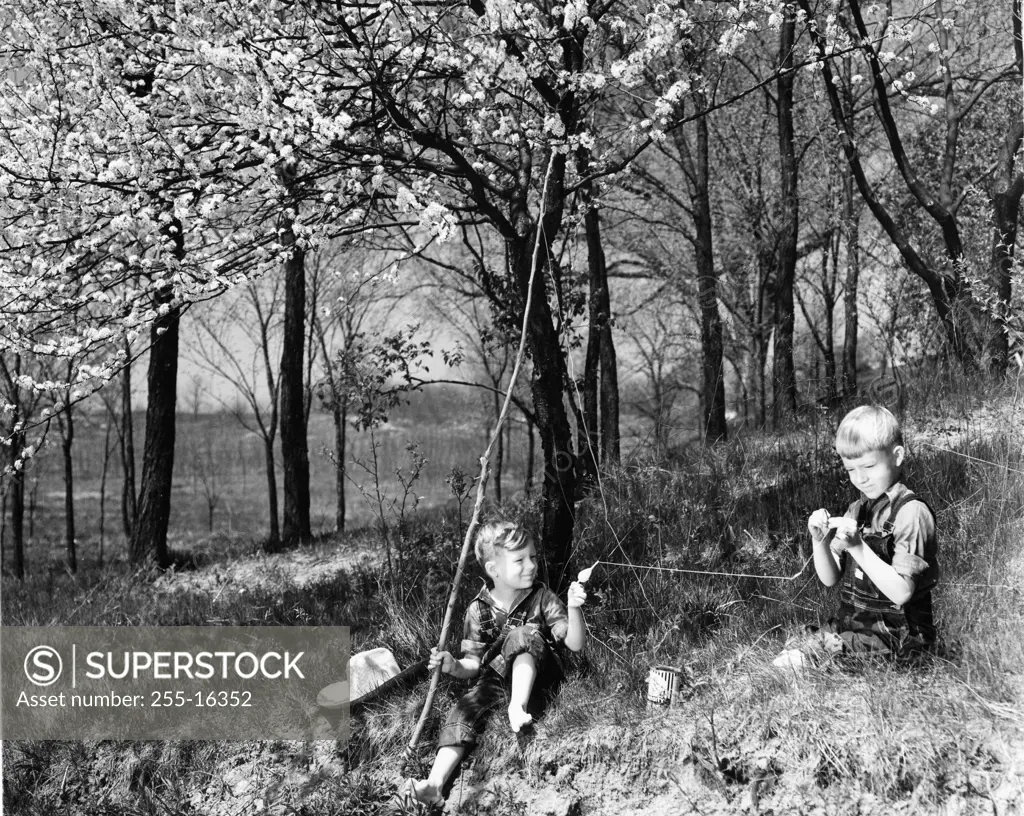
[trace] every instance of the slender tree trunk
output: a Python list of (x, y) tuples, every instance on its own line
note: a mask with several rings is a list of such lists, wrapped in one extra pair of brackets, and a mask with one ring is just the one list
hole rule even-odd
[(607, 321), (601, 345), (601, 378), (600, 401), (601, 425), (601, 461), (605, 467), (618, 465), (621, 460), (620, 405), (617, 362), (617, 353), (615, 349), (611, 321)]
[[(837, 274), (838, 258), (838, 246), (834, 246), (834, 251), (830, 252), (827, 247), (822, 253), (822, 290), (825, 296), (824, 323), (823, 339), (824, 345), (823, 353), (826, 384), (827, 389), (826, 396), (827, 401), (832, 404), (838, 394), (838, 384), (834, 334), (835, 330), (835, 296), (834, 287), (830, 282), (828, 265), (831, 257), (833, 275)], [(835, 243), (830, 240), (830, 244)]]
[(270, 529), (268, 543), (268, 549), (273, 550), (280, 546), (281, 536), (279, 524), (279, 513), (274, 446), (273, 438), (264, 438), (264, 447), (268, 500), (268, 510)]
[(305, 252), (296, 242), (291, 222), (287, 221), (282, 228), (282, 244), (292, 249), (285, 265), (285, 315), (280, 377), (280, 405), (281, 441), (284, 483), (284, 508), (282, 540), (286, 547), (308, 542), (311, 538), (308, 447), (307, 436), (304, 381), (305, 313), (306, 302), (305, 269)]
[(766, 381), (769, 343), (767, 338), (762, 330), (757, 332), (754, 342), (754, 372), (757, 394), (757, 421), (759, 427), (764, 427), (767, 421), (767, 402), (768, 390)]
[(853, 175), (847, 172), (844, 176), (844, 219), (846, 226), (846, 272), (844, 292), (844, 327), (842, 381), (841, 393), (845, 396), (855, 395), (857, 388), (857, 365), (859, 318), (858, 301), (859, 279), (860, 275), (859, 214), (853, 204)]
[[(990, 258), (991, 274), (997, 300), (995, 320), (992, 329), (990, 370), (999, 375), (1005, 374), (1008, 368), (1010, 352), (1009, 332), (1006, 322), (1010, 316), (1012, 289), (1012, 277), (1019, 220), (1021, 200), (1024, 195), (1024, 175), (1016, 169), (1015, 158), (1024, 137), (1024, 123), (1018, 118), (1011, 125), (1004, 140), (1000, 163), (1000, 172), (991, 195), (993, 215), (993, 234)], [(1020, 4), (1016, 0), (1014, 21), (1019, 67), (1020, 63)]]
[(111, 422), (112, 418), (109, 418), (105, 426), (104, 453), (101, 472), (101, 482), (100, 487), (98, 536), (99, 540), (98, 557), (98, 567), (102, 569), (104, 560), (105, 534), (105, 509), (107, 480), (111, 455), (110, 446)]
[(534, 424), (531, 420), (527, 418), (528, 442), (527, 446), (526, 469), (524, 484), (524, 492), (527, 498), (531, 495), (534, 482), (535, 444), (536, 437)]
[(603, 467), (618, 465), (620, 460), (619, 393), (617, 370), (617, 359), (612, 328), (612, 317), (606, 259), (602, 241), (599, 212), (593, 205), (589, 205), (584, 219), (588, 246), (588, 258), (591, 280), (591, 302), (590, 307), (591, 333), (596, 321), (599, 362), (600, 462)]
[(583, 404), (579, 413), (580, 420), (577, 432), (577, 448), (579, 452), (580, 485), (591, 486), (597, 483), (599, 468), (600, 434), (598, 396), (600, 385), (600, 348), (602, 337), (594, 317), (594, 303), (593, 282), (591, 282), (590, 319), (584, 367), (584, 374), (581, 391)]
[[(586, 447), (580, 449), (582, 463), (588, 478), (595, 478), (598, 466), (618, 465), (620, 457), (619, 398), (616, 354), (612, 329), (612, 320), (606, 258), (601, 235), (600, 214), (594, 201), (595, 193), (593, 182), (589, 182), (582, 188), (582, 201), (585, 208), (584, 225), (588, 249), (589, 287), (588, 307), (589, 311), (587, 348), (583, 394), (584, 399), (583, 416), (586, 427)], [(581, 176), (589, 173), (590, 162), (589, 151), (580, 151), (578, 158)]]
[[(258, 317), (261, 349), (263, 359), (267, 390), (270, 402), (270, 416), (266, 424), (260, 420), (259, 424), (264, 445), (268, 498), (269, 534), (267, 549), (273, 551), (280, 547), (281, 539), (274, 445), (277, 436), (279, 423), (279, 405), (278, 401), (280, 378), (275, 385), (268, 332), (268, 320), (264, 318), (262, 307), (253, 287), (249, 291)], [(325, 349), (325, 360), (329, 362)]]
[[(855, 178), (852, 171), (847, 164), (844, 168), (842, 183), (843, 207), (843, 217), (846, 239), (846, 271), (844, 291), (844, 334), (842, 360), (842, 377), (841, 392), (843, 396), (853, 396), (857, 389), (857, 364), (859, 321), (858, 297), (860, 270), (860, 209), (856, 204), (854, 197)], [(855, 110), (849, 83), (850, 61), (848, 57), (844, 61), (843, 70), (847, 77), (842, 103), (845, 120), (853, 130)]]
[(340, 533), (344, 532), (346, 521), (346, 496), (345, 492), (346, 472), (345, 464), (348, 403), (347, 398), (343, 395), (335, 377), (334, 368), (326, 343), (325, 332), (314, 310), (311, 321), (313, 329), (312, 336), (318, 343), (324, 360), (324, 370), (331, 399), (330, 405), (334, 434), (335, 484), (335, 532)]
[(28, 489), (28, 540), (33, 540), (35, 536), (34, 523), (36, 514), (39, 482), (38, 475), (34, 474), (31, 481), (31, 485)]
[[(24, 525), (25, 483), (25, 475), (23, 471), (12, 475), (10, 482), (11, 510), (12, 543), (13, 557), (12, 571), (17, 580), (23, 580), (25, 576)], [(12, 438), (11, 452), (12, 459), (17, 457), (24, 448), (24, 435), (20, 433), (15, 433)], [(15, 423), (17, 420), (17, 409), (15, 409)]]
[[(564, 385), (569, 379), (558, 336), (553, 324), (549, 303), (544, 294), (547, 289), (544, 258), (549, 247), (541, 246), (531, 312), (528, 318), (528, 340), (535, 375), (532, 384), (532, 395), (545, 464), (542, 500), (542, 538), (549, 569), (549, 579), (553, 588), (561, 589), (568, 585), (568, 569), (573, 547), (574, 510), (577, 482), (577, 460), (572, 451), (572, 431), (565, 408)], [(529, 286), (535, 234), (532, 228), (526, 228), (520, 238), (507, 241), (507, 252), (520, 303), (525, 305)]]
[(777, 81), (777, 104), (780, 160), (781, 212), (773, 303), (774, 308), (773, 381), (773, 422), (777, 426), (797, 412), (797, 398), (794, 358), (794, 286), (796, 266), (799, 216), (797, 190), (797, 164), (793, 118), (793, 103), (795, 76), (793, 65), (793, 51), (795, 36), (795, 14), (788, 10), (780, 32), (780, 60), (781, 72)]
[(6, 548), (7, 526), (7, 516), (8, 494), (6, 490), (0, 490), (0, 576), (6, 573)]
[[(710, 195), (709, 142), (707, 115), (702, 115), (696, 121), (695, 192), (693, 198), (693, 216), (696, 234), (695, 251), (701, 321), (702, 369), (702, 389), (701, 394), (702, 416), (701, 431), (707, 442), (725, 441), (727, 434), (724, 377), (724, 357), (721, 319), (718, 300), (718, 273), (714, 262), (712, 217)], [(698, 96), (701, 109), (706, 107), (705, 100)]]
[(159, 566), (170, 567), (170, 556), (167, 543), (173, 473), (176, 424), (176, 388), (179, 342), (180, 309), (172, 304), (173, 292), (168, 288), (158, 294), (157, 303), (171, 306), (168, 312), (157, 319), (151, 330), (151, 344), (147, 383), (146, 427), (137, 517), (129, 544), (130, 563), (140, 564), (152, 551)]
[(62, 440), (62, 450), (65, 494), (64, 498), (66, 563), (69, 570), (72, 574), (77, 573), (77, 565), (74, 496), (74, 472), (72, 455), (74, 436), (73, 404), (69, 394), (64, 402), (63, 416), (61, 420)]
[(121, 374), (121, 433), (119, 434), (120, 450), (123, 478), (121, 498), (122, 519), (125, 541), (132, 541), (138, 514), (135, 469), (134, 429), (131, 393), (132, 389), (131, 380), (132, 366), (130, 348), (126, 345), (126, 362)]
[(11, 388), (13, 408), (11, 419), (11, 426), (14, 430), (12, 434), (9, 450), (9, 460), (12, 467), (9, 490), (11, 506), (12, 554), (12, 573), (19, 580), (23, 580), (25, 575), (24, 542), (24, 503), (25, 491), (24, 486), (26, 474), (24, 467), (17, 469), (13, 467), (25, 446), (25, 434), (19, 427), (23, 419), (21, 410), (17, 378), (21, 373), (21, 354), (15, 353), (12, 367), (13, 375), (9, 383)]
[(332, 413), (334, 424), (336, 471), (335, 487), (336, 501), (336, 513), (335, 528), (338, 533), (344, 532), (346, 521), (346, 492), (345, 461), (347, 442), (347, 401), (339, 398), (334, 390), (333, 381), (330, 385), (334, 394), (332, 408)]

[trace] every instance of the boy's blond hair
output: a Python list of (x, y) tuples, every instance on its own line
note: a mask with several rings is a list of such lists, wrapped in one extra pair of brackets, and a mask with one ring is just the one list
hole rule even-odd
[(853, 409), (845, 415), (836, 432), (835, 447), (838, 454), (845, 458), (856, 458), (872, 451), (890, 451), (893, 447), (903, 445), (903, 437), (899, 421), (886, 407), (875, 405), (865, 405)]
[(492, 522), (482, 526), (477, 534), (474, 545), (474, 550), (477, 561), (483, 566), (489, 561), (493, 560), (498, 547), (508, 551), (516, 551), (524, 548), (534, 541), (532, 534), (522, 526), (511, 522)]

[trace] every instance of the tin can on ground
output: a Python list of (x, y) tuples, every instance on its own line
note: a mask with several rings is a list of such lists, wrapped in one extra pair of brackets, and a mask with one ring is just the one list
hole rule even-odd
[(647, 679), (647, 702), (649, 708), (667, 708), (675, 702), (679, 691), (680, 685), (683, 681), (683, 671), (677, 668), (663, 665), (652, 667)]

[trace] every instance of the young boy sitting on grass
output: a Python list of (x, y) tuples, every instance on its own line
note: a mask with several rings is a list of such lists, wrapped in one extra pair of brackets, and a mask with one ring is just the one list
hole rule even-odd
[(816, 510), (808, 519), (817, 576), (827, 587), (842, 581), (837, 631), (847, 651), (885, 653), (900, 657), (934, 646), (937, 635), (932, 612), (932, 593), (939, 576), (934, 516), (927, 504), (903, 484), (900, 473), (906, 456), (899, 421), (883, 406), (861, 406), (847, 413), (836, 432), (835, 446), (853, 485), (862, 493), (843, 516), (832, 517), (826, 509)]
[(568, 591), (568, 607), (539, 579), (537, 549), (531, 534), (520, 526), (504, 522), (482, 526), (475, 542), (475, 555), (493, 584), (489, 589), (485, 586), (467, 608), (461, 660), (446, 651), (432, 650), (428, 666), (460, 678), (477, 678), (468, 692), (456, 703), (439, 735), (438, 752), (428, 779), (411, 781), (411, 793), (421, 804), (440, 805), (443, 787), (469, 749), (476, 744), (476, 735), (493, 709), (501, 702), (507, 702), (507, 718), (514, 733), (533, 722), (528, 707), (533, 689), (560, 677), (561, 671), (554, 649), (560, 642), (573, 651), (581, 651), (587, 638), (581, 607), (587, 596), (580, 582), (573, 582)]

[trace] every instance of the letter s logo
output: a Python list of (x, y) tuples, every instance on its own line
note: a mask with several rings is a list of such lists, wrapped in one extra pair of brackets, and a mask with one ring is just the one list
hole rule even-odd
[(40, 687), (50, 686), (60, 678), (62, 671), (62, 661), (59, 653), (50, 646), (43, 645), (32, 648), (26, 656), (24, 663), (24, 671), (29, 681)]

